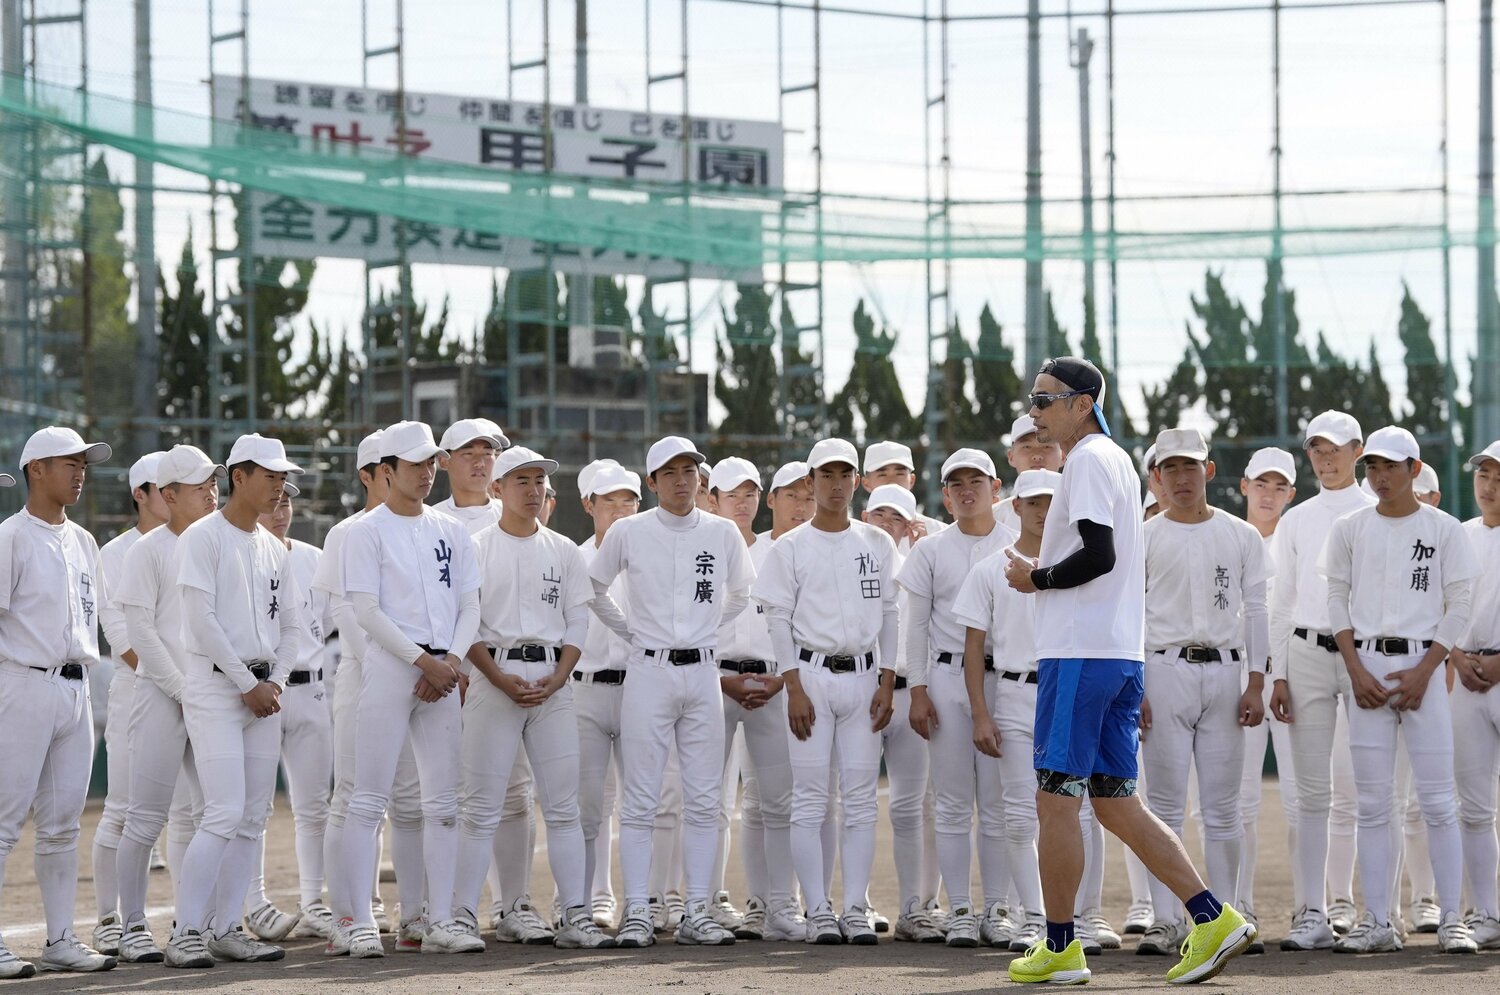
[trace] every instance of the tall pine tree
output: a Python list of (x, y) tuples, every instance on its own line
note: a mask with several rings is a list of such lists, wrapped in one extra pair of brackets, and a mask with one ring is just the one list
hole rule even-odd
[(897, 340), (896, 333), (890, 330), (877, 330), (875, 320), (860, 299), (851, 319), (856, 341), (855, 355), (846, 384), (832, 399), (830, 412), (834, 433), (842, 438), (867, 442), (888, 439), (908, 439), (916, 434), (916, 425), (909, 407), (905, 401), (891, 356)]
[(760, 284), (739, 284), (732, 311), (721, 305), (722, 328), (716, 340), (717, 367), (714, 383), (714, 394), (727, 413), (719, 426), (719, 432), (731, 435), (774, 435), (777, 430), (777, 390), (779, 374), (775, 354), (778, 333), (771, 319), (772, 295)]
[(976, 409), (974, 426), (977, 439), (993, 446), (1008, 432), (1012, 421), (1020, 412), (1025, 388), (1016, 370), (1014, 350), (1004, 341), (1001, 325), (987, 302), (978, 317), (978, 336), (972, 363)]

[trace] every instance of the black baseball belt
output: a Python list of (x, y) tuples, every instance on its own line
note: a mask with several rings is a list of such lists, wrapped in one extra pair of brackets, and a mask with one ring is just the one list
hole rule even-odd
[[(272, 671), (272, 663), (264, 661), (246, 662), (246, 666), (251, 675), (258, 681), (265, 681), (269, 679)], [(213, 665), (213, 671), (217, 673), (224, 673), (218, 665)]]
[(765, 675), (770, 673), (770, 667), (767, 661), (756, 659), (720, 659), (718, 668), (741, 675)]
[(323, 670), (319, 668), (314, 670), (295, 670), (289, 673), (287, 681), (287, 687), (306, 685), (323, 680)]
[[(945, 665), (955, 663), (962, 665), (963, 661), (963, 653), (956, 654), (947, 652), (941, 652), (936, 655), (935, 659), (937, 663)], [(992, 655), (986, 654), (984, 657), (984, 671), (989, 672), (994, 671), (995, 667), (994, 661)]]
[(821, 657), (820, 665), (832, 673), (852, 673), (868, 669), (873, 666), (874, 656), (872, 651), (861, 655), (834, 655), (820, 654), (802, 647), (799, 651), (799, 660), (806, 663), (812, 662), (816, 657)]
[(1433, 645), (1433, 640), (1415, 640), (1398, 637), (1376, 637), (1365, 640), (1355, 639), (1356, 649), (1363, 649), (1389, 656), (1413, 655), (1420, 650), (1424, 651)]
[(667, 649), (661, 650), (647, 649), (643, 652), (649, 658), (663, 657), (670, 663), (677, 666), (696, 664), (707, 660), (709, 656), (708, 652), (698, 649)]

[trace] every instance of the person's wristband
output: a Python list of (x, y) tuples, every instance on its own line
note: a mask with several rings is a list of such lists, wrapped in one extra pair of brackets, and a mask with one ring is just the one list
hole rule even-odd
[(1030, 576), (1034, 587), (1039, 591), (1051, 589), (1052, 571), (1052, 567), (1046, 568), (1038, 568), (1033, 570)]

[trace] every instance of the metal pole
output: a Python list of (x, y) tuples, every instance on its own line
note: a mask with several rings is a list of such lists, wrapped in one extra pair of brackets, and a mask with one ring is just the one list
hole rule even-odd
[(1030, 379), (1046, 357), (1047, 348), (1043, 286), (1042, 247), (1040, 17), (1040, 0), (1028, 0), (1026, 222), (1025, 303), (1026, 332), (1025, 371), (1023, 379)]
[(1121, 413), (1119, 381), (1122, 376), (1122, 362), (1120, 354), (1118, 312), (1118, 283), (1116, 209), (1116, 168), (1114, 95), (1114, 0), (1108, 0), (1106, 9), (1106, 131), (1108, 252), (1110, 352), (1117, 388), (1108, 392), (1110, 408), (1108, 415), (1112, 426), (1121, 426)]
[[(26, 179), (22, 163), (26, 156), (22, 129), (28, 127), (19, 116), (6, 119), (3, 147), (4, 161), (13, 165), (6, 172), (3, 193), (3, 276), (4, 293), (0, 305), (0, 314), (3, 318), (3, 364), (6, 374), (0, 384), (0, 396), (8, 398), (26, 397), (22, 374), (26, 367), (26, 328), (28, 314), (29, 258), (25, 233), (27, 210)], [(24, 0), (5, 0), (0, 12), (0, 64), (4, 73), (3, 85), (12, 99), (23, 97), (24, 48), (23, 39)]]
[[(134, 162), (136, 306), (136, 374), (133, 384), (133, 408), (136, 419), (135, 442), (138, 451), (144, 453), (158, 449), (157, 397), (160, 365), (156, 290), (158, 281), (154, 242), (154, 164), (148, 157), (137, 156)], [(138, 136), (154, 133), (151, 39), (151, 0), (135, 0), (135, 94)]]
[[(1091, 320), (1096, 320), (1094, 215), (1093, 206), (1091, 120), (1090, 107), (1090, 66), (1093, 44), (1085, 28), (1079, 28), (1076, 37), (1076, 65), (1079, 77), (1080, 121), (1082, 240), (1085, 315)], [(1119, 393), (1117, 386), (1109, 393), (1113, 396)]]
[(1288, 345), (1286, 336), (1285, 303), (1282, 268), (1281, 135), (1280, 38), (1280, 0), (1272, 0), (1273, 56), (1272, 76), (1273, 118), (1273, 217), (1272, 252), (1269, 269), (1275, 354), (1276, 436), (1284, 445), (1290, 433), (1288, 405)]
[[(593, 274), (577, 274), (567, 278), (569, 324), (571, 338), (585, 340), (587, 344), (582, 351), (590, 366), (598, 365), (594, 355), (598, 345), (593, 320)], [(575, 82), (574, 103), (585, 106), (588, 102), (588, 21), (587, 0), (575, 0)], [(570, 365), (583, 365), (579, 361), (583, 356), (574, 357), (570, 351)]]
[(1477, 357), (1472, 376), (1472, 390), (1474, 405), (1474, 445), (1484, 445), (1500, 436), (1500, 330), (1497, 326), (1495, 236), (1494, 169), (1494, 125), (1493, 0), (1481, 0), (1480, 23), (1478, 201), (1478, 268)]
[(1452, 340), (1452, 291), (1451, 268), (1449, 114), (1449, 82), (1448, 8), (1445, 2), (1441, 9), (1442, 42), (1441, 47), (1441, 140), (1443, 241), (1442, 256), (1443, 278), (1443, 331), (1445, 371), (1444, 379), (1445, 411), (1447, 420), (1445, 461), (1442, 470), (1446, 492), (1454, 496), (1450, 507), (1462, 509), (1467, 503), (1460, 490), (1459, 431), (1455, 415), (1458, 410), (1456, 399), (1457, 383)]

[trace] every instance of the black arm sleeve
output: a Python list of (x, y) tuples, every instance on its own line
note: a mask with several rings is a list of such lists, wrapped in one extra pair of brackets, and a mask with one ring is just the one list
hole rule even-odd
[(1078, 587), (1112, 571), (1116, 562), (1112, 528), (1089, 520), (1083, 520), (1077, 525), (1084, 546), (1055, 565), (1032, 571), (1032, 580), (1038, 590), (1063, 589)]

